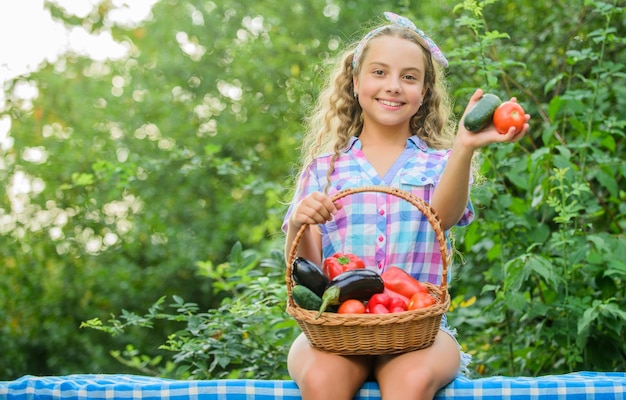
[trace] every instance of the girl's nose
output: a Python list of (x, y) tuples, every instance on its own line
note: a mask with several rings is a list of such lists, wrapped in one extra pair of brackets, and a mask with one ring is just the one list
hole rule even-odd
[(388, 84), (388, 86), (387, 91), (391, 93), (397, 94), (401, 92), (401, 87), (399, 79), (391, 78), (390, 77)]

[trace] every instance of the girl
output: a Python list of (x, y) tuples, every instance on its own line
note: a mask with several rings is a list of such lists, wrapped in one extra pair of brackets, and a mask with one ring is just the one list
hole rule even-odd
[[(520, 140), (528, 130), (528, 123), (520, 133), (511, 128), (506, 134), (499, 134), (492, 125), (477, 134), (468, 132), (461, 122), (455, 135), (450, 104), (444, 86), (442, 68), (447, 67), (447, 61), (437, 46), (409, 20), (392, 13), (384, 13), (389, 23), (372, 30), (355, 47), (344, 54), (318, 100), (304, 140), (302, 169), (296, 191), (284, 221), (287, 255), (302, 224), (310, 225), (299, 243), (297, 254), (321, 265), (323, 259), (338, 251), (360, 255), (367, 267), (382, 273), (388, 266), (395, 265), (404, 269), (420, 280), (440, 285), (441, 256), (433, 233), (422, 214), (405, 201), (384, 194), (368, 193), (353, 194), (334, 203), (329, 199), (336, 191), (367, 185), (382, 185), (398, 187), (422, 198), (436, 210), (446, 232), (455, 225), (467, 225), (475, 216), (469, 198), (472, 158), (478, 148), (496, 142), (512, 142)], [(377, 380), (383, 399), (432, 399), (438, 390), (453, 380), (458, 373), (466, 368), (469, 356), (462, 352), (444, 316), (441, 328), (433, 344), (427, 348), (398, 355), (374, 356), (343, 356), (324, 352), (313, 348), (302, 333), (293, 343), (288, 358), (288, 368), (304, 399), (351, 399), (370, 375)], [(479, 88), (470, 99), (466, 112), (483, 94)]]

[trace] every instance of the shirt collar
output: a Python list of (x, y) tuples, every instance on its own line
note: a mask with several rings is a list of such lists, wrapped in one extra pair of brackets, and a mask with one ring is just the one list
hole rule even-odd
[(345, 152), (348, 152), (353, 148), (357, 150), (361, 150), (361, 143), (357, 136), (352, 136), (349, 141), (348, 145), (346, 147)]
[[(413, 135), (407, 139), (407, 148), (418, 148), (424, 151), (428, 151), (428, 147), (423, 140), (418, 137), (417, 135)], [(349, 141), (348, 145), (346, 147), (345, 152), (349, 152), (351, 149), (360, 150), (362, 149), (362, 144), (358, 137), (352, 136)]]
[(418, 148), (421, 150), (426, 152), (430, 150), (430, 149), (426, 143), (420, 138), (416, 135), (413, 135), (407, 139), (407, 148), (412, 145), (413, 146)]

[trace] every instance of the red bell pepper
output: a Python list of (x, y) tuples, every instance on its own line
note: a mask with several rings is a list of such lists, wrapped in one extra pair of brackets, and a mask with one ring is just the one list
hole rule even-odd
[(420, 292), (429, 294), (428, 288), (405, 271), (395, 266), (391, 266), (381, 274), (385, 288), (402, 295), (409, 299), (416, 293)]
[[(384, 292), (392, 298), (392, 301), (398, 301), (403, 302), (405, 310), (408, 305), (410, 299), (403, 295), (393, 291), (386, 287), (385, 286), (384, 291)], [(400, 303), (395, 303), (398, 304)]]
[(323, 272), (331, 280), (341, 273), (354, 269), (365, 268), (364, 262), (357, 256), (353, 254), (339, 252), (323, 260)]
[(381, 304), (387, 308), (388, 309), (389, 309), (391, 304), (392, 299), (388, 294), (382, 293), (377, 293), (371, 296), (369, 300), (368, 299), (368, 304), (370, 308), (370, 310), (374, 308), (376, 305)]
[(390, 313), (390, 310), (382, 304), (378, 303), (371, 307), (366, 306), (366, 312), (372, 314), (386, 314)]
[(398, 294), (396, 297), (390, 296), (387, 292), (373, 294), (368, 301), (366, 308), (367, 312), (374, 314), (380, 314), (387, 313), (402, 312), (407, 310), (407, 304)]
[(408, 307), (408, 304), (404, 302), (405, 301), (398, 297), (392, 297), (390, 303), (389, 308), (391, 312), (399, 312), (406, 311)]

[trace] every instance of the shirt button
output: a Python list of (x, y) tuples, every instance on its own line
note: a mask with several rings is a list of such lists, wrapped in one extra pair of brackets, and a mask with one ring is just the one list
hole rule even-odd
[(336, 190), (340, 190), (341, 189), (341, 185), (337, 185), (336, 188)]
[(378, 237), (378, 241), (381, 242), (385, 241), (384, 240), (384, 236), (382, 235), (381, 235)]
[(383, 267), (383, 263), (382, 262), (378, 262), (378, 269), (382, 269)]
[(383, 216), (385, 215), (385, 211), (384, 209), (380, 209), (379, 212), (380, 215)]

